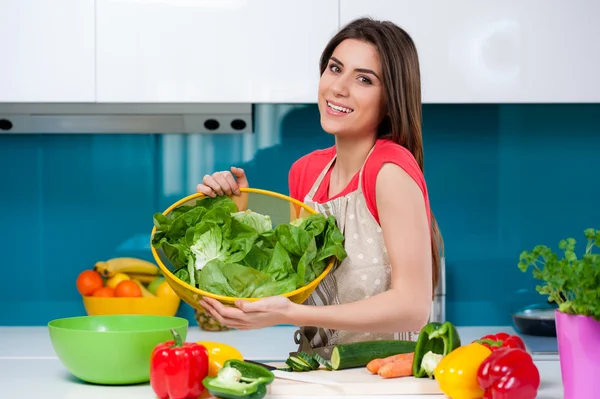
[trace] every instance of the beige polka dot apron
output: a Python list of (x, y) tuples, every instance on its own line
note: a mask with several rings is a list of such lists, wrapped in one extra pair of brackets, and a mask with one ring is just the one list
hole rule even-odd
[[(364, 164), (360, 171), (357, 190), (324, 203), (316, 203), (313, 198), (326, 174), (335, 160), (335, 155), (320, 174), (304, 201), (308, 205), (322, 214), (335, 216), (339, 227), (345, 238), (345, 248), (348, 256), (341, 264), (337, 264), (316, 288), (312, 295), (303, 304), (317, 306), (343, 304), (361, 300), (379, 294), (391, 288), (391, 265), (385, 245), (381, 228), (369, 210), (362, 189), (362, 176)], [(383, 334), (379, 333), (342, 331), (305, 326), (295, 332), (294, 340), (299, 346), (298, 351), (317, 352), (326, 359), (330, 359), (332, 347), (337, 344), (374, 340), (416, 340), (419, 332), (408, 332)]]

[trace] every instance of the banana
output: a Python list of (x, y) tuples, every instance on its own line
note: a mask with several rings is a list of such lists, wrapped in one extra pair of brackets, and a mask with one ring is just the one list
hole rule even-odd
[(154, 297), (156, 296), (146, 289), (146, 288), (139, 280), (135, 279), (131, 280), (133, 281), (138, 285), (141, 290), (142, 294), (142, 297)]
[(132, 279), (137, 280), (144, 284), (148, 284), (158, 277), (159, 276), (154, 275), (135, 273), (131, 273), (131, 272), (126, 274)]
[(118, 273), (133, 273), (156, 276), (159, 272), (158, 266), (152, 263), (142, 259), (127, 257), (122, 257), (118, 258), (113, 258), (106, 261), (100, 261), (95, 264), (94, 269), (102, 275), (109, 278)]

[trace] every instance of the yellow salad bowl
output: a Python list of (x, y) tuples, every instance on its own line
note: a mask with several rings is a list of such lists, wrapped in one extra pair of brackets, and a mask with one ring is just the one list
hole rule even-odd
[[(266, 190), (249, 188), (240, 188), (241, 195), (237, 196), (233, 195), (229, 197), (236, 203), (240, 211), (247, 209), (270, 216), (274, 227), (283, 223), (289, 223), (298, 218), (318, 213), (307, 205), (288, 196)], [(241, 299), (249, 301), (254, 301), (261, 298), (240, 298), (218, 295), (194, 287), (181, 280), (172, 273), (175, 269), (161, 249), (157, 249), (151, 244), (152, 253), (167, 282), (181, 299), (198, 311), (205, 312), (198, 302), (204, 297), (213, 298), (227, 305), (231, 305), (237, 300)], [(335, 257), (331, 257), (324, 271), (316, 278), (307, 285), (280, 295), (288, 298), (295, 303), (303, 303), (312, 293), (325, 276), (330, 273), (335, 264)], [(196, 193), (179, 200), (166, 209), (162, 214), (167, 216), (176, 208), (182, 205), (192, 205), (205, 196), (200, 193)], [(156, 225), (152, 231), (152, 238), (156, 232)]]

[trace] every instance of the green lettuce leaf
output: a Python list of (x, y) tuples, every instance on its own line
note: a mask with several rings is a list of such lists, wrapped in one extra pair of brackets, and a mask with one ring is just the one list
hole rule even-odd
[(225, 263), (217, 259), (207, 263), (203, 269), (198, 273), (198, 285), (204, 290), (217, 294), (238, 297), (263, 297), (275, 295), (277, 287), (277, 281), (271, 276), (253, 268), (234, 263)]
[(232, 217), (238, 221), (251, 227), (255, 229), (259, 234), (270, 230), (273, 228), (271, 219), (268, 215), (264, 215), (254, 212), (250, 210), (245, 210), (247, 211), (243, 211), (232, 213)]

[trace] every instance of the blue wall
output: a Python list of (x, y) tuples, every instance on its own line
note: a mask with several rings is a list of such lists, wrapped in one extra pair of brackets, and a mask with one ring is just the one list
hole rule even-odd
[[(75, 286), (76, 275), (97, 261), (119, 256), (135, 256), (152, 260), (148, 245), (153, 212), (161, 211), (178, 199), (193, 192), (204, 174), (238, 165), (246, 169), (253, 186), (287, 193), (287, 170), (294, 160), (311, 150), (333, 144), (331, 137), (320, 130), (318, 111), (314, 106), (267, 105), (258, 107), (256, 135), (0, 135), (0, 207), (4, 211), (0, 233), (2, 282), (0, 293), (0, 325), (43, 325), (54, 318), (85, 314)], [(433, 209), (444, 235), (446, 248), (448, 318), (460, 325), (509, 325), (510, 312), (523, 305), (545, 301), (535, 290), (535, 280), (517, 270), (518, 253), (539, 243), (554, 245), (563, 237), (581, 238), (586, 227), (600, 227), (600, 213), (597, 204), (600, 193), (594, 156), (600, 147), (600, 105), (425, 105), (424, 110), (424, 130), (426, 174)], [(195, 323), (190, 307), (183, 303), (179, 313)]]

